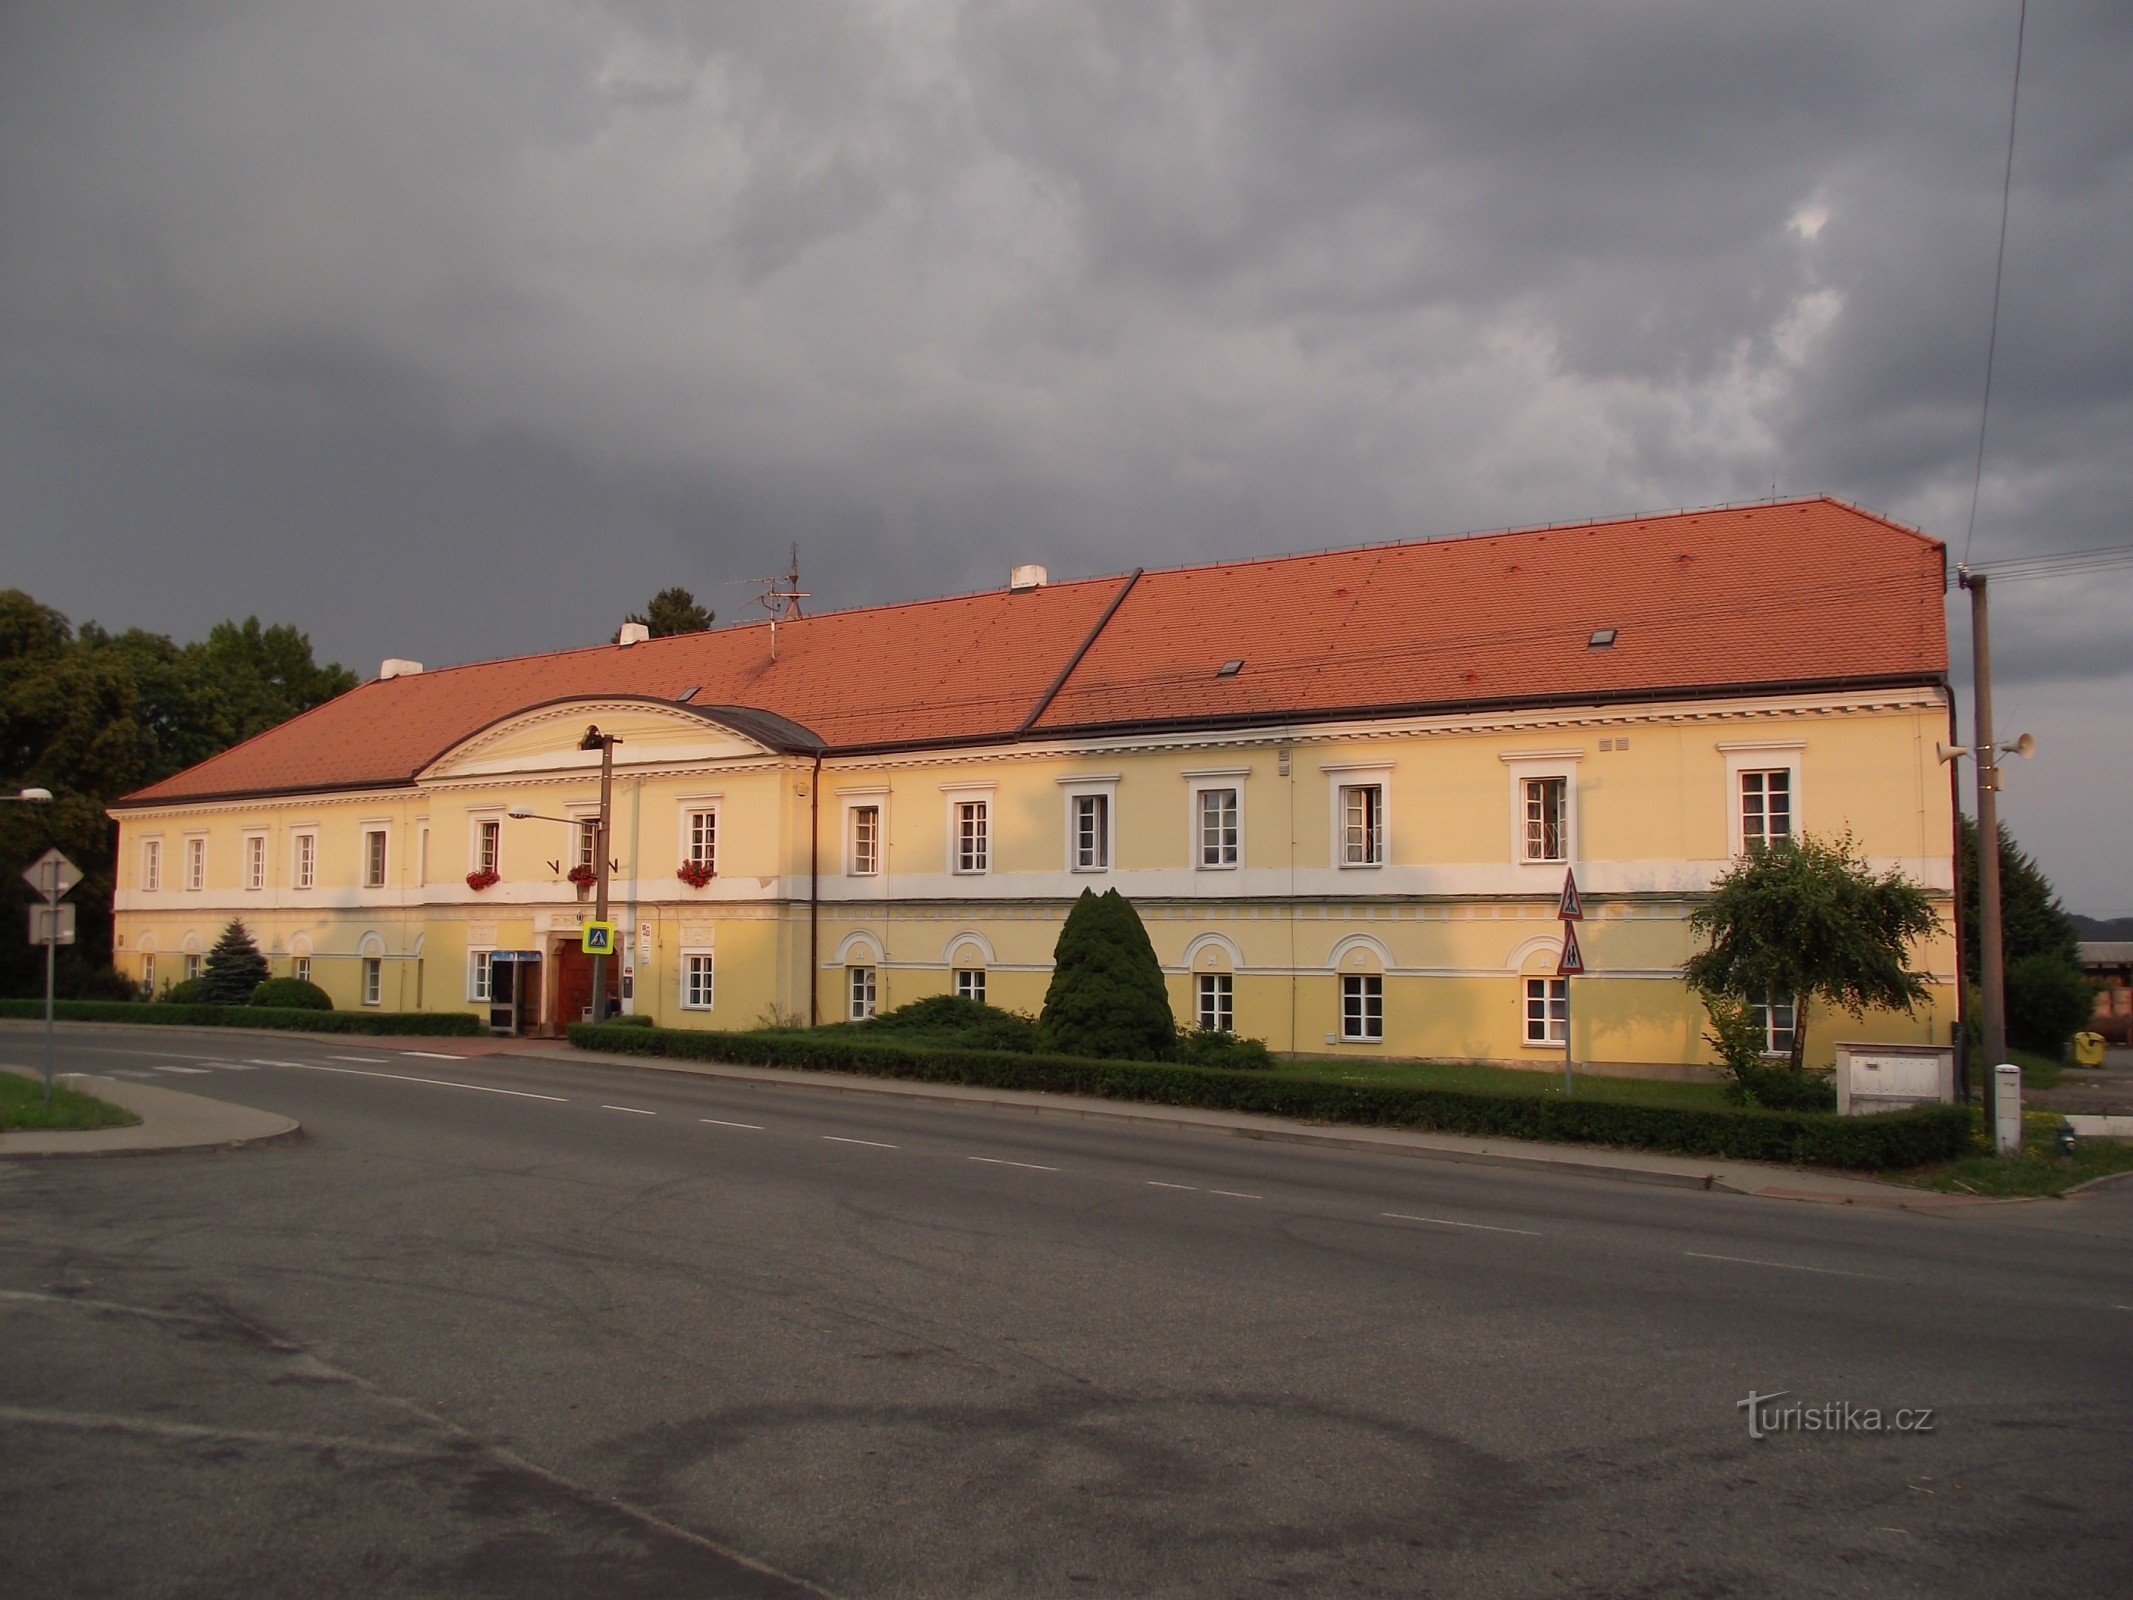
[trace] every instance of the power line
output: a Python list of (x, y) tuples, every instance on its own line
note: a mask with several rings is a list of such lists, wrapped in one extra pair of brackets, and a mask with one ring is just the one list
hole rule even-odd
[(1988, 337), (1988, 347), (1974, 475), (1973, 494), (1964, 549), (1964, 563), (1968, 562), (1974, 540), (1981, 485), (1994, 363), (2008, 221), (2022, 57), (2026, 22), (2026, 0), (2019, 0), (2017, 43), (2003, 184), (2003, 194)]

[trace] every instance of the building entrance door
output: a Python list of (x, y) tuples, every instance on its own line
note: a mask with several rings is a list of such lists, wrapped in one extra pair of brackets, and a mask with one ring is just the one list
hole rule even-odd
[[(557, 999), (556, 1026), (559, 1032), (575, 1022), (589, 1021), (593, 991), (593, 958), (585, 954), (578, 942), (569, 939), (556, 947)], [(609, 1016), (619, 1013), (620, 985), (620, 960), (610, 957), (605, 965)]]

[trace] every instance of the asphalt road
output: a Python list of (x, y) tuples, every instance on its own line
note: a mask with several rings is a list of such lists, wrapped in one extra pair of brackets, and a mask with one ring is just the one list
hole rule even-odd
[[(2132, 1592), (2133, 1188), (1942, 1220), (572, 1063), (234, 1035), (65, 1034), (63, 1068), (119, 1072), (301, 1118), (305, 1143), (222, 1155), (0, 1164), (0, 1593), (31, 1596), (728, 1596), (2088, 1595)], [(1878, 1411), (1883, 1431), (1787, 1431), (1752, 1440), (1741, 1404), (1752, 1390), (1790, 1406)], [(34, 1060), (30, 1035), (0, 1030), (0, 1059)], [(1893, 1432), (1894, 1412), (1931, 1408), (1925, 1429)]]

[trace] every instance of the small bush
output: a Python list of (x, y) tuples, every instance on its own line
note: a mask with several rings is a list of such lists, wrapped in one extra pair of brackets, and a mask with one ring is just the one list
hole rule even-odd
[(608, 1025), (627, 1027), (652, 1027), (653, 1018), (647, 1014), (613, 1015), (607, 1019)]
[(1236, 1070), (1271, 1069), (1278, 1061), (1262, 1040), (1237, 1036), (1232, 1032), (1179, 1028), (1176, 1059), (1189, 1065)]
[(2005, 976), (2006, 1026), (2009, 1046), (2063, 1059), (2073, 1034), (2087, 1025), (2095, 1010), (2094, 988), (2079, 968), (2054, 954), (2040, 952), (2009, 962)]
[(332, 1011), (332, 1000), (324, 989), (307, 980), (286, 977), (267, 979), (253, 989), (248, 1006), (321, 1011)]
[(1725, 1076), (1724, 1089), (1729, 1103), (1775, 1110), (1835, 1111), (1837, 1102), (1832, 1072), (1799, 1069), (1765, 1055), (1766, 1037), (1748, 1005), (1735, 997), (1708, 994), (1700, 996), (1712, 1026), (1703, 1036), (1717, 1054)]
[(158, 998), (161, 1003), (176, 1006), (197, 1006), (207, 1004), (205, 980), (201, 978), (191, 978), (178, 981), (167, 985)]
[(1026, 1016), (955, 995), (945, 994), (925, 998), (888, 1012), (881, 1013), (857, 1026), (862, 1034), (910, 1039), (963, 1048), (1029, 1052), (1036, 1048), (1036, 1022)]
[[(58, 1019), (87, 1022), (299, 1031), (353, 1035), (463, 1037), (480, 1036), (487, 1031), (483, 1020), (470, 1012), (325, 1012), (274, 1007), (224, 1006), (168, 1001), (154, 1002), (58, 1001), (53, 1015)], [(42, 1000), (0, 1000), (0, 1017), (42, 1018)]]

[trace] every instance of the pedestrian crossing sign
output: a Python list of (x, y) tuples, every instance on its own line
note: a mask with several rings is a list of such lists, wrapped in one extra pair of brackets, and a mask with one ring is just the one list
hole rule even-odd
[(612, 955), (615, 950), (615, 928), (612, 922), (592, 921), (583, 925), (581, 932), (581, 947), (586, 955)]

